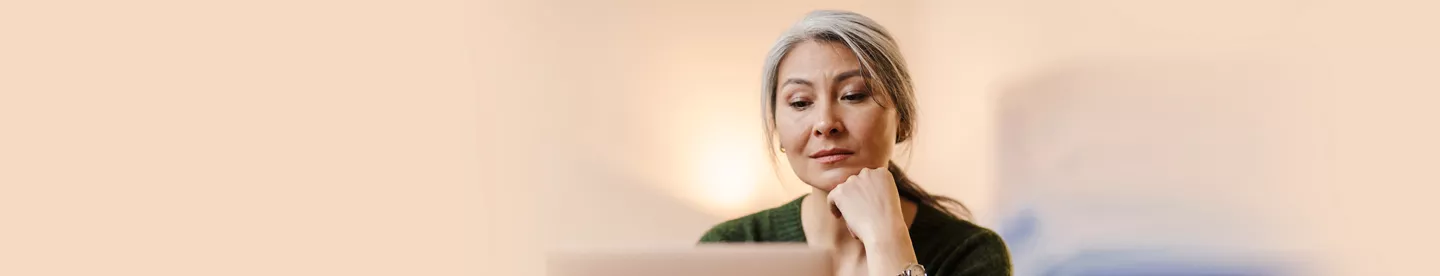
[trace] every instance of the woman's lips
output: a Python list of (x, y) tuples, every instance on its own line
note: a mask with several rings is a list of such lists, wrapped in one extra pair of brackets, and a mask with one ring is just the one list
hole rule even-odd
[(814, 158), (814, 159), (823, 164), (832, 164), (840, 162), (852, 156), (854, 154), (830, 154), (832, 155), (827, 155)]
[(823, 164), (832, 164), (840, 162), (848, 158), (856, 152), (848, 149), (835, 147), (836, 148), (830, 148), (818, 151), (808, 156)]

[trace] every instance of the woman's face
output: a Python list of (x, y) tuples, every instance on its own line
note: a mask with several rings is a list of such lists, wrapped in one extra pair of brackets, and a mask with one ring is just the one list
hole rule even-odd
[(844, 44), (811, 40), (796, 45), (779, 63), (775, 113), (776, 130), (788, 161), (798, 177), (811, 186), (828, 191), (865, 168), (880, 168), (888, 163), (896, 136), (898, 122), (895, 109), (881, 93), (868, 87), (859, 61)]

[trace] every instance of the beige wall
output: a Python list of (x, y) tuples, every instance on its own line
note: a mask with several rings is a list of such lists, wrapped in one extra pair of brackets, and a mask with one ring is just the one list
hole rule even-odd
[(917, 74), (924, 121), (909, 169), (928, 189), (964, 199), (984, 225), (997, 225), (996, 105), (1013, 86), (1057, 84), (1044, 76), (1100, 76), (1090, 87), (1152, 88), (1166, 81), (1242, 80), (1258, 98), (1259, 118), (1284, 122), (1269, 162), (1275, 182), (1234, 202), (1277, 216), (1299, 216), (1294, 248), (1315, 250), (1319, 269), (1334, 275), (1425, 275), (1437, 225), (1428, 218), (1437, 160), (1434, 83), (1428, 80), (1437, 62), (1434, 5), (1423, 1), (1216, 1), (1170, 2), (1118, 1), (841, 1), (650, 2), (534, 1), (411, 1), (380, 3), (337, 1), (272, 1), (198, 4), (168, 1), (0, 4), (0, 173), (0, 274), (31, 275), (57, 274), (236, 275), (267, 274), (425, 275), (530, 274), (543, 263), (542, 252), (563, 247), (688, 244), (714, 222), (785, 201), (807, 189), (789, 176), (775, 179), (760, 152), (754, 91), (761, 54), (785, 26), (813, 7), (853, 9), (871, 16), (895, 31)]
[(0, 10), (0, 140), (0, 275), (448, 275), (479, 273), (481, 220), (478, 163), (475, 78), (466, 53), (463, 2), (237, 1), (227, 3), (172, 1), (103, 1), (49, 2), (5, 1)]

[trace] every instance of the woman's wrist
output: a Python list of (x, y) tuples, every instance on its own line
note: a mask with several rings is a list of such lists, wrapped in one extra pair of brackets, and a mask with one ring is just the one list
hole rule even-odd
[(910, 244), (909, 232), (908, 225), (904, 222), (903, 216), (891, 219), (883, 219), (884, 223), (880, 223), (877, 225), (872, 225), (870, 231), (864, 231), (872, 236), (856, 236), (868, 247), (875, 246), (879, 246), (902, 242), (907, 245)]
[(918, 263), (907, 229), (902, 221), (898, 230), (891, 229), (873, 240), (862, 240), (866, 252), (867, 264), (872, 276), (888, 276), (897, 275), (912, 264)]
[(913, 251), (913, 247), (907, 247), (897, 244), (883, 248), (876, 248), (879, 250), (872, 250), (867, 247), (866, 251), (867, 265), (872, 276), (891, 276), (898, 275), (911, 265), (919, 263)]

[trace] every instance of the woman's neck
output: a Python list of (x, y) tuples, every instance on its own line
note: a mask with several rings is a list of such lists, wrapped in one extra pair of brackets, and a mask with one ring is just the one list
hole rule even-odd
[(801, 220), (807, 242), (818, 247), (834, 248), (836, 244), (846, 240), (842, 239), (849, 237), (845, 224), (831, 212), (828, 200), (828, 191), (816, 188), (801, 201)]

